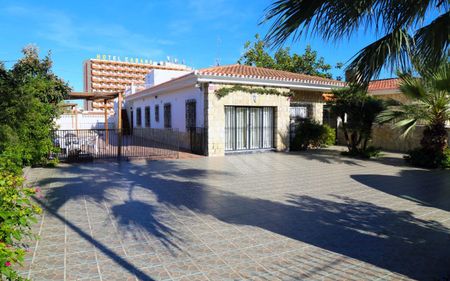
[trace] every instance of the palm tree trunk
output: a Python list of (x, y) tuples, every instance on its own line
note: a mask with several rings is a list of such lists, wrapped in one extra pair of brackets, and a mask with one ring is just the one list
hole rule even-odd
[(421, 146), (427, 151), (433, 152), (437, 155), (442, 155), (448, 146), (448, 135), (447, 131), (445, 127), (445, 122), (439, 122), (426, 127), (423, 133), (423, 137), (421, 141)]

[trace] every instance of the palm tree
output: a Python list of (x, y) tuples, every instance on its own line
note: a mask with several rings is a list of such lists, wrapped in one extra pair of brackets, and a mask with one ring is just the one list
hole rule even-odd
[(450, 120), (450, 64), (445, 61), (437, 71), (431, 72), (425, 72), (421, 74), (421, 78), (415, 78), (410, 73), (404, 74), (398, 74), (401, 80), (400, 85), (400, 90), (405, 96), (409, 97), (411, 102), (397, 105), (390, 106), (377, 117), (377, 121), (381, 123), (394, 122), (394, 127), (401, 128), (404, 137), (418, 124), (422, 124), (426, 125), (421, 142), (423, 150), (434, 155), (442, 155), (448, 146), (448, 134), (445, 127)]
[[(426, 68), (437, 68), (440, 61), (448, 56), (450, 16), (448, 0), (305, 0), (276, 0), (268, 9), (262, 22), (273, 21), (265, 39), (272, 46), (280, 46), (291, 36), (294, 41), (299, 39), (303, 35), (319, 35), (326, 41), (336, 41), (344, 38), (348, 38), (356, 31), (363, 28), (368, 32), (374, 32), (379, 38), (358, 52), (346, 69), (349, 81), (366, 85), (373, 78), (378, 76), (382, 68), (387, 66), (393, 69), (407, 69), (411, 64), (424, 66)], [(430, 23), (426, 24), (429, 14), (438, 14)]]

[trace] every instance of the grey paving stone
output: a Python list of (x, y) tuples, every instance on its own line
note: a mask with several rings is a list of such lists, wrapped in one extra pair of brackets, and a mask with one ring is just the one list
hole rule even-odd
[[(382, 158), (373, 162), (345, 158), (327, 150), (301, 153), (268, 153), (171, 161), (86, 163), (73, 165), (62, 164), (56, 169), (31, 169), (29, 174), (42, 188), (46, 196), (43, 216), (33, 229), (42, 233), (36, 252), (30, 252), (20, 273), (35, 280), (96, 280), (226, 280), (438, 280), (450, 277), (450, 268), (446, 262), (450, 259), (450, 191), (448, 187), (450, 171), (430, 171), (406, 167), (400, 159)], [(30, 241), (33, 251), (35, 243)]]

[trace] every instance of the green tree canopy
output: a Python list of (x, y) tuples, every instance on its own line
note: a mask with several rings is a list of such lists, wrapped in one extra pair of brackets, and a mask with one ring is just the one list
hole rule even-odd
[[(318, 57), (317, 51), (312, 50), (311, 46), (307, 46), (303, 54), (291, 54), (290, 48), (288, 47), (278, 49), (272, 56), (269, 52), (267, 43), (260, 39), (259, 35), (257, 34), (254, 42), (247, 41), (244, 46), (245, 48), (245, 52), (238, 61), (238, 63), (242, 64), (268, 68), (305, 74), (318, 76), (328, 78), (332, 78), (331, 69), (332, 68), (330, 64), (326, 63), (324, 57)], [(340, 68), (343, 64), (338, 64), (335, 68)]]
[(6, 69), (4, 65), (0, 64), (0, 154), (12, 150), (19, 154), (19, 158), (26, 164), (36, 164), (43, 160), (52, 148), (51, 135), (55, 118), (58, 114), (58, 104), (66, 97), (70, 90), (66, 82), (56, 76), (51, 70), (52, 63), (50, 54), (40, 60), (37, 48), (32, 45), (23, 49), (24, 56), (10, 69)]

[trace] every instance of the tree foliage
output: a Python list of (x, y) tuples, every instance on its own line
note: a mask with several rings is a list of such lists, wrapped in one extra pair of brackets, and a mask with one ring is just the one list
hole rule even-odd
[(22, 166), (28, 164), (42, 164), (46, 162), (48, 154), (53, 147), (51, 138), (54, 120), (58, 113), (58, 105), (68, 93), (70, 89), (66, 83), (55, 75), (51, 70), (52, 62), (49, 55), (42, 59), (39, 58), (37, 48), (31, 46), (23, 49), (23, 57), (10, 69), (6, 69), (4, 65), (0, 65), (0, 280), (24, 280), (16, 271), (17, 265), (23, 262), (26, 250), (25, 238), (34, 238), (31, 227), (36, 221), (35, 217), (41, 210), (30, 197), (39, 193), (39, 188), (33, 188), (27, 185), (22, 175)]
[(347, 147), (351, 155), (359, 156), (363, 156), (367, 155), (368, 145), (372, 132), (372, 126), (376, 117), (384, 108), (383, 102), (371, 96), (367, 95), (367, 92), (358, 88), (346, 88), (333, 91), (334, 98), (331, 104), (331, 109), (334, 114), (343, 120), (342, 127)]
[(52, 147), (51, 134), (53, 127), (54, 118), (58, 115), (58, 103), (61, 102), (68, 93), (70, 89), (66, 83), (55, 75), (51, 70), (52, 62), (49, 55), (42, 59), (39, 58), (37, 47), (30, 46), (23, 49), (24, 56), (10, 69), (6, 69), (4, 65), (0, 65), (0, 153), (8, 149), (14, 149), (21, 157), (23, 164), (38, 164), (45, 160)]
[[(248, 65), (273, 69), (318, 76), (328, 78), (332, 78), (331, 69), (332, 68), (330, 64), (326, 63), (324, 57), (318, 57), (318, 53), (308, 45), (303, 54), (291, 54), (290, 48), (288, 47), (278, 49), (272, 56), (269, 52), (267, 43), (260, 39), (259, 35), (257, 34), (254, 42), (247, 41), (244, 46), (245, 50), (244, 53), (238, 61), (238, 63)], [(336, 68), (340, 68), (342, 64), (338, 64)]]
[[(277, 0), (268, 8), (263, 22), (272, 21), (272, 24), (265, 38), (271, 46), (279, 46), (285, 42), (291, 37), (296, 41), (303, 35), (310, 35), (319, 36), (325, 41), (335, 41), (350, 37), (357, 31), (363, 29), (371, 33), (376, 34), (378, 38), (356, 54), (346, 69), (351, 82), (363, 84), (367, 84), (371, 79), (378, 76), (382, 68), (386, 66), (396, 69), (406, 69), (412, 64), (425, 68), (436, 69), (442, 59), (448, 57), (450, 14), (448, 1), (438, 0), (356, 0), (352, 1), (344, 0)], [(429, 24), (425, 16), (430, 15), (432, 11), (438, 14)]]

